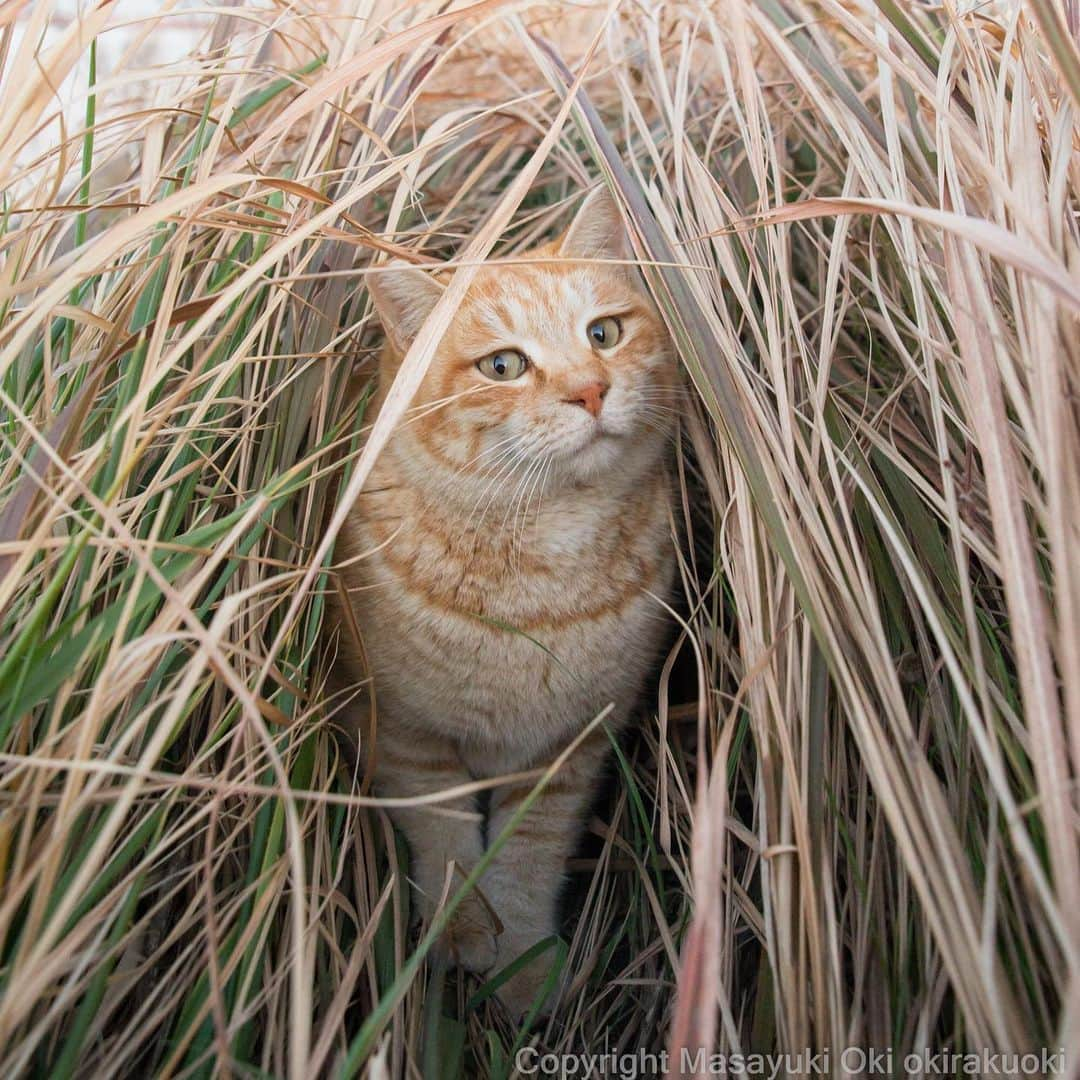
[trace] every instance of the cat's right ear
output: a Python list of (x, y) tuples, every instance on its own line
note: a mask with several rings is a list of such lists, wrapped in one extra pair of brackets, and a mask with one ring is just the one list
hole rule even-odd
[(410, 347), (420, 328), (445, 289), (431, 274), (403, 261), (396, 260), (386, 265), (373, 268), (368, 278), (368, 288), (376, 311), (386, 333), (398, 350), (404, 353)]

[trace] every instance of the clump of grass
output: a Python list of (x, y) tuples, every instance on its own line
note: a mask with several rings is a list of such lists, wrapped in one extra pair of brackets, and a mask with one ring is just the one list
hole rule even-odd
[[(145, 72), (96, 64), (75, 124), (57, 114), (52, 92), (109, 28), (110, 5), (94, 7), (45, 50), (48, 6), (35, 7), (17, 48), (12, 18), (0, 16), (0, 1057), (4, 1075), (511, 1075), (516, 1049), (740, 1052), (891, 1045), (896, 1058), (927, 1048), (1080, 1051), (1075, 1015), (1080, 967), (1080, 569), (1078, 75), (1074, 5), (972, 11), (794, 0), (511, 14), (496, 0), (444, 12), (434, 2), (342, 14), (269, 2), (217, 17), (204, 44), (149, 107), (109, 106)], [(528, 246), (566, 221), (575, 195), (600, 176), (620, 196), (646, 276), (677, 342), (690, 385), (677, 464), (684, 489), (681, 630), (637, 738), (619, 750), (612, 792), (590, 824), (593, 844), (573, 865), (575, 908), (563, 947), (574, 989), (551, 1019), (516, 1029), (485, 986), (427, 969), (410, 938), (405, 854), (333, 731), (342, 699), (328, 691), (323, 619), (339, 516), (408, 398), (475, 263)], [(405, 363), (393, 401), (372, 429), (362, 390), (377, 343), (364, 279), (382, 253), (456, 261), (454, 285)]]

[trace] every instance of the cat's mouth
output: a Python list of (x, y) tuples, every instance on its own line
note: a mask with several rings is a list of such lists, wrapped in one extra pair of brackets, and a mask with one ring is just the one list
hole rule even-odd
[(587, 428), (573, 433), (571, 437), (565, 438), (557, 452), (558, 456), (564, 458), (573, 458), (594, 449), (609, 445), (623, 437), (623, 433), (612, 425), (601, 420), (598, 420)]
[(595, 423), (590, 442), (594, 442), (603, 439), (623, 439), (628, 433), (624, 427), (612, 420), (601, 417)]

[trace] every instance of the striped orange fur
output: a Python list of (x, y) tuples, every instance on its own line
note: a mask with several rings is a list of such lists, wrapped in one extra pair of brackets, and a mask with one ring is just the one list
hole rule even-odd
[[(610, 702), (616, 726), (628, 718), (665, 632), (659, 597), (670, 591), (673, 574), (668, 447), (678, 373), (662, 321), (632, 267), (618, 264), (631, 256), (617, 208), (604, 191), (588, 197), (566, 235), (517, 264), (488, 266), (480, 272), (442, 341), (419, 393), (352, 510), (338, 549), (344, 582), (377, 693), (375, 790), (384, 795), (409, 797), (548, 764)], [(445, 941), (457, 962), (475, 971), (503, 965), (556, 929), (556, 903), (565, 861), (574, 846), (610, 743), (600, 730), (576, 751), (496, 857), (475, 895), (460, 908)], [(394, 811), (412, 852), (411, 874), (422, 909), (429, 913), (448, 886), (448, 865), (469, 870), (532, 788), (519, 782), (494, 789), (485, 823), (470, 799), (449, 807), (470, 814), (450, 816), (427, 807)], [(388, 338), (379, 374), (383, 389), (439, 295), (442, 286), (420, 269), (394, 265), (371, 277), (371, 293)], [(539, 961), (507, 983), (502, 996), (516, 1012), (528, 1007), (545, 972)], [(366, 676), (359, 659), (344, 653), (338, 668), (352, 682)], [(369, 720), (356, 716), (356, 730), (366, 738)]]

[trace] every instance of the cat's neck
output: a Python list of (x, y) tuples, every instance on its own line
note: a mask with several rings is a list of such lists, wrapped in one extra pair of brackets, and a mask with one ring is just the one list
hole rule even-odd
[(665, 445), (656, 440), (627, 443), (611, 466), (584, 477), (558, 460), (519, 461), (508, 454), (505, 461), (469, 471), (457, 463), (439, 459), (409, 436), (395, 436), (387, 450), (387, 468), (397, 482), (410, 489), (417, 501), (440, 516), (470, 522), (481, 516), (488, 525), (520, 530), (523, 523), (545, 521), (553, 528), (560, 519), (618, 515), (622, 506), (639, 491), (651, 489), (666, 476)]
[(428, 534), (449, 559), (463, 566), (492, 564), (505, 559), (515, 574), (558, 564), (567, 575), (593, 572), (597, 566), (616, 556), (626, 521), (640, 521), (666, 506), (669, 481), (665, 460), (660, 456), (651, 469), (634, 475), (620, 469), (586, 482), (548, 487), (537, 473), (493, 492), (437, 484), (431, 476), (407, 483), (408, 492), (399, 492), (394, 504), (407, 507), (408, 529), (416, 534)]

